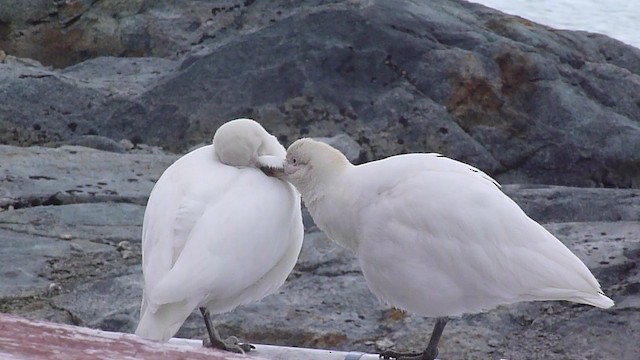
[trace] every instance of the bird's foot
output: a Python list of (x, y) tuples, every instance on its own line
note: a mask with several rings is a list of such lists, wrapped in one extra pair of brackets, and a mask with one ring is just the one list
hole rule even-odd
[(379, 357), (382, 359), (393, 360), (393, 359), (397, 360), (412, 359), (420, 359), (421, 354), (423, 353), (402, 353), (394, 351), (388, 350), (389, 351), (384, 351), (380, 353)]
[(208, 337), (203, 340), (203, 347), (215, 348), (236, 353), (240, 353), (243, 354), (250, 351), (256, 347), (251, 344), (247, 343), (240, 343), (237, 337), (233, 336), (229, 336), (226, 340), (215, 341), (214, 345)]
[(436, 318), (436, 323), (430, 339), (428, 347), (421, 353), (401, 353), (393, 351), (385, 351), (380, 354), (380, 358), (384, 359), (405, 360), (435, 360), (438, 354), (438, 344), (443, 331), (448, 319), (445, 317)]
[(394, 360), (435, 360), (438, 352), (432, 353), (431, 354), (426, 351), (421, 353), (402, 353), (394, 351), (385, 351), (381, 352), (379, 356), (381, 359)]

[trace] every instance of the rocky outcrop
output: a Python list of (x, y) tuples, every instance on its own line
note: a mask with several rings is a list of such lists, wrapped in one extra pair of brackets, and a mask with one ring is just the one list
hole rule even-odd
[[(56, 148), (0, 146), (0, 158), (10, 161), (0, 163), (0, 186), (3, 190), (0, 215), (0, 310), (28, 317), (113, 331), (132, 332), (137, 324), (141, 294), (140, 238), (144, 204), (154, 182), (176, 156), (148, 150), (137, 153), (114, 153), (73, 146)], [(547, 359), (583, 358), (587, 353), (596, 358), (636, 359), (640, 354), (636, 345), (640, 340), (632, 330), (640, 319), (640, 273), (637, 265), (640, 260), (640, 189), (591, 189), (566, 187), (509, 185), (504, 188), (532, 217), (541, 221), (583, 260), (601, 281), (604, 291), (617, 302), (614, 308), (605, 310), (561, 302), (525, 303), (499, 308), (484, 314), (465, 316), (448, 324), (441, 351), (449, 357), (470, 359), (543, 357)], [(258, 303), (241, 307), (230, 313), (215, 318), (223, 335), (235, 334), (246, 340), (260, 343), (376, 353), (390, 346), (400, 349), (420, 349), (425, 345), (432, 321), (394, 310), (377, 301), (367, 288), (354, 257), (308, 223), (302, 253), (295, 268), (282, 290)], [(199, 315), (194, 312), (177, 336), (202, 338), (206, 334)]]
[[(230, 1), (225, 7), (198, 1), (155, 2), (77, 1), (49, 4), (27, 17), (8, 14), (13, 22), (3, 27), (16, 48), (7, 47), (9, 55), (20, 54), (16, 31), (25, 27), (44, 37), (44, 27), (60, 27), (64, 18), (77, 19), (66, 27), (68, 64), (100, 55), (146, 56), (141, 58), (98, 58), (59, 70), (3, 64), (0, 87), (5, 98), (0, 139), (11, 144), (27, 145), (70, 140), (81, 135), (97, 135), (150, 144), (181, 152), (208, 139), (220, 124), (234, 117), (255, 117), (286, 144), (302, 136), (331, 136), (346, 133), (361, 145), (360, 162), (403, 152), (434, 150), (476, 165), (503, 181), (601, 187), (639, 187), (640, 175), (640, 50), (600, 35), (555, 30), (475, 4), (454, 0), (423, 2), (406, 0), (321, 3), (307, 0), (294, 7), (287, 2)], [(87, 51), (85, 57), (74, 56), (86, 43), (106, 48)], [(76, 38), (68, 36), (75, 28), (82, 33)], [(126, 45), (134, 33), (141, 38)], [(101, 42), (91, 41), (100, 30)], [(20, 6), (36, 6), (32, 0)], [(137, 50), (136, 43), (148, 44)]]

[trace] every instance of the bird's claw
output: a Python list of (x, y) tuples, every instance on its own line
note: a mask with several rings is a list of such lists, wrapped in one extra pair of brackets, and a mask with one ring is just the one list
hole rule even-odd
[[(238, 338), (234, 336), (229, 336), (224, 342), (228, 347), (232, 347), (235, 349), (239, 349), (241, 353), (249, 352), (253, 349), (255, 349), (255, 346), (251, 344), (247, 343), (240, 343)], [(239, 351), (235, 351), (233, 352), (237, 352)]]
[(252, 350), (256, 348), (254, 345), (247, 343), (240, 343), (237, 337), (231, 336), (225, 340), (213, 345), (208, 337), (203, 340), (203, 347), (215, 348), (231, 352), (243, 354)]
[(247, 343), (239, 343), (238, 346), (245, 352), (249, 352), (256, 348), (255, 347), (254, 345)]

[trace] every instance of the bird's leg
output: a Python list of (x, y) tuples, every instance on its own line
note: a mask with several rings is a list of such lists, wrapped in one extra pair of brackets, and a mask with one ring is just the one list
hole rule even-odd
[(218, 332), (212, 324), (209, 313), (204, 306), (199, 308), (199, 309), (203, 317), (209, 337), (202, 343), (206, 347), (210, 347), (237, 353), (243, 353), (248, 352), (255, 348), (253, 345), (246, 343), (239, 343), (238, 339), (234, 336), (229, 336), (226, 340), (222, 340)]
[(437, 318), (432, 333), (429, 343), (427, 347), (423, 353), (422, 360), (434, 360), (438, 354), (438, 345), (444, 329), (449, 319), (445, 317), (440, 317), (442, 318)]
[(385, 359), (408, 360), (434, 360), (438, 354), (438, 344), (448, 320), (445, 316), (440, 318), (437, 318), (432, 333), (429, 343), (424, 352), (420, 353), (401, 353), (393, 351), (385, 351), (380, 354), (380, 358)]

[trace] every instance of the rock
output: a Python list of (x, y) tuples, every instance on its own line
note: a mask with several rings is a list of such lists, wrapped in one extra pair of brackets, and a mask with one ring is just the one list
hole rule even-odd
[(70, 240), (72, 239), (72, 235), (67, 233), (63, 233), (63, 234), (58, 235), (59, 239), (64, 240)]
[[(4, 208), (10, 205), (16, 208), (41, 205), (54, 205), (98, 202), (102, 201), (123, 202), (140, 205), (144, 204), (155, 182), (161, 174), (178, 157), (164, 154), (143, 154), (132, 156), (120, 153), (114, 156), (110, 153), (77, 146), (65, 146), (54, 149), (34, 147), (24, 148), (0, 145), (0, 157), (6, 160), (0, 163), (1, 203)], [(83, 212), (79, 211), (78, 216), (82, 216)]]
[(376, 349), (380, 351), (384, 351), (392, 349), (395, 345), (393, 341), (386, 337), (383, 338), (376, 341), (375, 340), (375, 345)]
[[(4, 299), (11, 298), (25, 298), (40, 295), (47, 292), (51, 281), (45, 277), (41, 276), (41, 272), (50, 259), (63, 257), (70, 253), (72, 246), (70, 241), (63, 241), (54, 237), (40, 236), (34, 234), (24, 233), (11, 229), (7, 230), (8, 224), (5, 216), (10, 212), (2, 212), (0, 222), (0, 243), (4, 249), (0, 255), (0, 272), (2, 279), (0, 286), (0, 298)], [(74, 240), (74, 243), (80, 243), (87, 253), (93, 254), (106, 251), (108, 247), (98, 244), (92, 243), (86, 240)], [(5, 309), (3, 304), (0, 309)]]
[[(148, 87), (150, 83), (169, 73), (176, 64), (172, 61), (161, 59), (132, 59), (100, 58), (70, 67), (61, 72), (45, 68), (38, 64), (32, 64), (23, 59), (0, 64), (0, 88), (2, 92), (0, 96), (7, 116), (0, 119), (0, 138), (4, 144), (23, 145), (37, 144), (58, 146), (64, 144), (80, 145), (121, 152), (122, 148), (111, 139), (106, 140), (103, 134), (99, 134), (93, 114), (88, 114), (94, 110), (100, 112), (108, 98), (115, 96), (126, 98), (138, 95)], [(138, 144), (141, 139), (132, 137), (130, 141)]]
[[(142, 283), (141, 266), (132, 266), (125, 270), (114, 274), (112, 270), (110, 276), (98, 276), (91, 281), (84, 281), (71, 287), (68, 291), (51, 299), (52, 306), (57, 309), (63, 309), (72, 313), (78, 325), (110, 331), (115, 331), (133, 333), (138, 322)], [(70, 259), (71, 265), (67, 268), (74, 269), (73, 260)], [(74, 270), (80, 271), (83, 269), (79, 267)], [(141, 259), (135, 259), (138, 264)]]
[(129, 151), (135, 148), (135, 144), (128, 139), (123, 139), (120, 141), (120, 145), (128, 151)]
[(124, 241), (119, 242), (116, 247), (117, 250), (119, 251), (130, 250), (131, 248), (131, 243), (128, 241), (124, 240)]
[[(12, 65), (18, 65), (26, 67), (35, 68), (43, 68), (43, 65), (38, 61), (33, 59), (27, 58), (23, 58), (4, 54), (6, 55), (3, 62)], [(51, 70), (50, 66), (45, 68), (47, 70)], [(29, 75), (24, 75), (27, 76)]]
[(124, 153), (127, 149), (119, 143), (114, 140), (102, 136), (94, 135), (83, 135), (63, 142), (53, 143), (46, 144), (49, 146), (54, 147), (59, 147), (64, 145), (81, 146), (100, 150), (120, 153)]
[(120, 242), (116, 245), (116, 250), (119, 252), (123, 259), (128, 260), (126, 259), (132, 258), (136, 255), (135, 250), (136, 249), (132, 249), (131, 243), (125, 240)]
[(520, 205), (527, 214), (535, 220), (542, 223), (581, 222), (606, 221), (640, 221), (640, 189), (634, 189), (570, 188), (572, 187), (514, 184), (504, 186), (503, 191)]
[(77, 0), (58, 1), (28, 0), (15, 3), (10, 0), (0, 0), (0, 47), (17, 56), (37, 59), (46, 64), (61, 68), (99, 56), (150, 57), (172, 58), (203, 46), (216, 40), (215, 47), (226, 42), (228, 38), (260, 29), (294, 13), (307, 11), (318, 6), (315, 0), (292, 4), (288, 1), (280, 0), (267, 3), (239, 0), (232, 0), (214, 4), (193, 0), (169, 0), (148, 2), (141, 0), (122, 1), (118, 0), (93, 1)]
[[(49, 44), (62, 47), (66, 61), (76, 64), (59, 71), (13, 63), (1, 64), (0, 87), (5, 115), (0, 123), (0, 142), (18, 145), (42, 144), (87, 135), (97, 135), (181, 151), (208, 140), (221, 123), (237, 117), (255, 117), (286, 144), (302, 136), (323, 137), (346, 133), (360, 145), (359, 162), (405, 152), (434, 151), (476, 165), (505, 183), (531, 183), (589, 187), (638, 187), (640, 183), (640, 50), (597, 34), (555, 30), (475, 4), (454, 0), (419, 2), (409, 0), (319, 3), (309, 0), (292, 5), (288, 2), (232, 2), (217, 8), (205, 2), (182, 0), (142, 5), (138, 0), (128, 5), (116, 0), (99, 2), (25, 3), (22, 7), (40, 6), (34, 14), (49, 14), (34, 24), (31, 16), (5, 14), (4, 21), (8, 42), (17, 49), (30, 44), (36, 53), (47, 53)], [(52, 28), (62, 27), (76, 35), (73, 44), (60, 45), (64, 42)], [(62, 41), (33, 42), (39, 35)], [(136, 54), (144, 58), (101, 57)], [(8, 53), (19, 53), (0, 43)], [(26, 35), (14, 37), (18, 28)]]
[[(640, 109), (624, 95), (614, 104), (575, 84), (586, 84), (585, 78), (617, 78), (630, 95), (639, 93), (637, 74), (610, 63), (596, 52), (597, 46), (586, 35), (554, 32), (531, 23), (520, 23), (514, 18), (498, 15), (478, 6), (440, 2), (414, 7), (408, 2), (373, 2), (361, 8), (330, 8), (292, 16), (193, 59), (183, 66), (181, 75), (141, 96), (136, 104), (124, 104), (116, 113), (131, 114), (141, 106), (147, 110), (127, 118), (141, 129), (131, 129), (135, 134), (151, 127), (163, 118), (171, 120), (154, 139), (149, 131), (142, 139), (153, 144), (179, 131), (170, 147), (191, 142), (193, 137), (208, 136), (225, 119), (248, 115), (258, 118), (287, 142), (301, 136), (322, 136), (332, 132), (344, 132), (357, 139), (363, 149), (363, 161), (401, 152), (433, 150), (473, 163), (507, 181), (529, 181), (587, 186), (632, 186), (637, 180)], [(193, 83), (197, 79), (217, 79), (213, 91)], [(216, 94), (224, 94), (224, 98), (202, 104), (190, 99), (215, 98)], [(624, 48), (629, 55), (639, 59), (640, 52), (632, 48)], [(597, 72), (594, 67), (575, 65), (581, 63), (599, 64)], [(572, 48), (569, 43), (590, 44)], [(218, 114), (221, 119), (211, 119), (210, 114)], [(290, 40), (285, 44), (278, 41), (284, 37)], [(253, 56), (244, 58), (249, 48)], [(424, 29), (417, 33), (406, 29)], [(232, 72), (232, 79), (223, 75)]]
[(332, 137), (318, 137), (314, 139), (326, 143), (339, 150), (352, 162), (357, 162), (359, 159), (361, 148), (359, 144), (352, 138), (346, 134), (339, 134)]
[(157, 82), (170, 75), (174, 72), (179, 63), (171, 60), (158, 58), (134, 58), (100, 57), (95, 59), (91, 59), (75, 65), (64, 68), (59, 72), (64, 79), (75, 81), (81, 86), (89, 87), (103, 91), (108, 97), (115, 96), (122, 98), (128, 98), (136, 96), (155, 86)]
[[(99, 201), (84, 203), (64, 204), (24, 207), (11, 211), (3, 212), (0, 216), (4, 224), (3, 229), (9, 230), (34, 236), (51, 236), (64, 243), (74, 242), (78, 240), (89, 240), (94, 242), (107, 244), (118, 243), (133, 237), (135, 242), (139, 243), (141, 219), (144, 212), (144, 206), (135, 204), (110, 202), (109, 198)], [(99, 223), (95, 221), (101, 219)]]
[(54, 295), (58, 293), (62, 290), (61, 287), (57, 283), (53, 282), (49, 284), (46, 294), (49, 296), (50, 296)]

